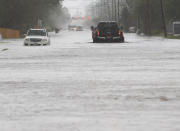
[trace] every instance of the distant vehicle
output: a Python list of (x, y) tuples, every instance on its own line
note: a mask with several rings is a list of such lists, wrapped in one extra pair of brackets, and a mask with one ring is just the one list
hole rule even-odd
[(130, 27), (129, 29), (129, 33), (136, 33), (136, 27)]
[(55, 33), (59, 33), (60, 29), (59, 28), (55, 28)]
[(69, 25), (68, 28), (69, 31), (74, 31), (74, 30), (76, 26), (74, 25)]
[(71, 25), (69, 25), (68, 28), (69, 31), (83, 31), (83, 26)]
[(106, 21), (102, 22), (99, 22), (98, 26), (95, 29), (93, 26), (91, 27), (92, 33), (93, 43), (104, 41), (107, 42), (124, 42), (124, 36), (122, 31), (118, 26), (117, 22), (111, 21)]
[(83, 31), (83, 26), (77, 26), (77, 31)]
[(41, 46), (46, 45), (50, 45), (50, 39), (48, 35), (48, 31), (47, 33), (46, 29), (32, 29), (28, 30), (28, 31), (24, 41), (24, 45), (26, 46), (30, 46), (35, 45), (37, 46), (40, 45), (38, 46), (43, 45)]
[(173, 22), (173, 35), (176, 36), (180, 36), (180, 21), (176, 21), (178, 22)]

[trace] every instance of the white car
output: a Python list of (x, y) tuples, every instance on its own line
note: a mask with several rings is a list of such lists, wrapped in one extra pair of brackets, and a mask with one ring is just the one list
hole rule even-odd
[(25, 46), (33, 46), (33, 45), (37, 46), (40, 45), (38, 46), (43, 45), (41, 46), (46, 45), (50, 45), (50, 37), (48, 35), (48, 31), (47, 33), (46, 29), (32, 29), (28, 30), (28, 31), (25, 38), (24, 43)]

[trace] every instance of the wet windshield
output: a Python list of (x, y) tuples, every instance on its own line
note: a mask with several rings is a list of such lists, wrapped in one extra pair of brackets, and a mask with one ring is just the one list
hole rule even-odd
[(46, 36), (46, 32), (41, 30), (31, 30), (28, 32), (28, 36)]
[(115, 23), (111, 22), (113, 23), (109, 23), (103, 22), (104, 23), (100, 23), (98, 26), (98, 28), (102, 29), (106, 28), (113, 29), (117, 29), (118, 27), (117, 23), (113, 22)]

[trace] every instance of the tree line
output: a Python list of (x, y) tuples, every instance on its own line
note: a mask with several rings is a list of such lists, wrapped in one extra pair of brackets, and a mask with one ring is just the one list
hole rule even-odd
[(51, 17), (53, 15), (57, 16), (56, 17), (56, 18), (61, 17), (62, 20), (63, 18), (62, 22), (65, 22), (68, 18), (67, 14), (67, 10), (63, 9), (62, 6), (62, 0), (0, 0), (0, 26), (1, 28), (5, 28), (18, 29), (23, 32), (27, 30), (28, 28), (32, 28), (38, 24), (38, 20), (42, 20), (44, 26), (48, 26), (51, 27), (56, 26)]
[[(165, 21), (166, 27), (174, 21), (176, 21), (180, 20), (180, 1), (178, 0), (126, 0), (128, 6), (127, 15), (121, 16), (123, 16), (122, 20), (127, 19), (128, 22), (129, 20), (130, 19), (134, 19), (132, 20), (137, 22), (133, 23), (133, 24), (135, 25), (144, 33), (148, 35), (158, 34), (164, 31), (164, 26), (163, 24)], [(123, 25), (127, 26), (128, 28), (127, 24), (131, 25), (132, 23), (127, 23), (126, 25), (124, 21)], [(164, 18), (162, 18), (162, 13), (164, 13)]]
[[(165, 22), (166, 26), (173, 22), (173, 21), (177, 21), (180, 20), (180, 0), (99, 0), (94, 4), (92, 4), (92, 13), (93, 15), (96, 10), (96, 17), (93, 18), (96, 20), (115, 20), (119, 22), (124, 28), (125, 31), (128, 31), (129, 27), (134, 26), (138, 28), (141, 32), (146, 34), (147, 35), (159, 34), (159, 33), (163, 32), (163, 22)], [(163, 11), (165, 17), (163, 19), (162, 16), (162, 11)], [(163, 5), (163, 10), (162, 10), (161, 5), (161, 1)], [(94, 8), (100, 7), (99, 8), (95, 10)], [(100, 13), (103, 12), (102, 14)]]

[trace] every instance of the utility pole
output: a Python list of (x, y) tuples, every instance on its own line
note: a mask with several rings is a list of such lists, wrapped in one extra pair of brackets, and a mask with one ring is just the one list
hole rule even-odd
[(118, 0), (118, 23), (120, 23), (120, 0)]
[(150, 0), (146, 0), (147, 16), (146, 20), (147, 18), (147, 28), (146, 26), (147, 30), (147, 34), (151, 36), (152, 34), (152, 29), (151, 24), (152, 26), (151, 21), (151, 4)]
[(112, 22), (114, 19), (114, 0), (112, 0)]
[(103, 16), (102, 3), (102, 0), (100, 0), (99, 3), (100, 16), (100, 19), (102, 22)]
[(100, 8), (99, 3), (96, 3), (97, 12), (97, 16), (100, 17), (101, 16), (101, 12)]
[(103, 21), (105, 18), (105, 13), (104, 6), (104, 2), (103, 1), (105, 0), (101, 0), (100, 4), (101, 6), (100, 5), (101, 11), (101, 15)]
[(117, 4), (116, 6), (117, 2), (116, 0), (115, 1), (115, 5), (114, 3), (115, 9), (115, 15), (114, 13), (115, 17), (115, 21), (117, 21)]
[(164, 37), (167, 38), (167, 34), (166, 23), (165, 16), (164, 5), (163, 0), (160, 0), (161, 12), (162, 17), (162, 21), (164, 33)]
[(108, 14), (106, 8), (106, 0), (103, 0), (103, 4), (104, 16), (104, 20), (107, 20), (108, 16), (106, 15)]
[(107, 0), (108, 12), (108, 20), (110, 20), (111, 19), (111, 15), (110, 6), (109, 0)]

